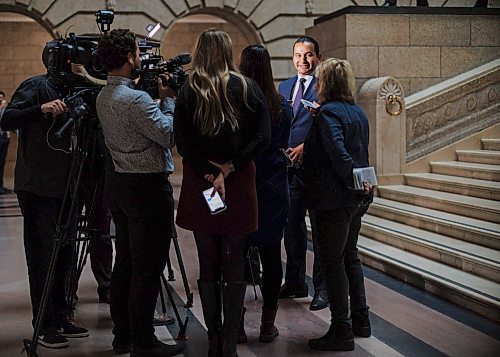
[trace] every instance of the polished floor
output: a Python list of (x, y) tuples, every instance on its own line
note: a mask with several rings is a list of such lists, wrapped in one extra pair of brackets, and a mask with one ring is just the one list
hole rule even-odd
[[(258, 288), (256, 301), (253, 287), (248, 286), (246, 300), (246, 327), (249, 338), (247, 344), (239, 345), (240, 356), (446, 356), (500, 356), (500, 326), (475, 314), (412, 287), (372, 269), (365, 268), (368, 302), (370, 306), (373, 334), (372, 338), (356, 338), (356, 351), (339, 353), (311, 351), (307, 346), (307, 339), (321, 335), (328, 329), (329, 311), (312, 312), (308, 310), (311, 298), (281, 300), (276, 324), (281, 334), (273, 343), (263, 344), (258, 342), (261, 300)], [(0, 196), (0, 357), (20, 355), (23, 339), (32, 337), (31, 312), (22, 237), (22, 221), (15, 194)], [(50, 350), (40, 346), (38, 350), (38, 356), (112, 356), (111, 344), (112, 336), (108, 305), (98, 303), (95, 281), (88, 265), (84, 269), (78, 293), (79, 299), (76, 311), (77, 322), (90, 330), (90, 337), (71, 340), (68, 348), (60, 350)], [(188, 338), (184, 356), (206, 356), (207, 343), (196, 282), (198, 272), (195, 243), (190, 232), (178, 229), (179, 236), (178, 240), (190, 287), (194, 295), (194, 306), (190, 309), (182, 308), (186, 295), (174, 250), (171, 254), (176, 281), (170, 282), (182, 317), (189, 316), (187, 334)], [(178, 328), (175, 324), (168, 328), (157, 327), (157, 334), (164, 342), (172, 341), (172, 336), (177, 336)], [(307, 273), (310, 278), (312, 270), (312, 253), (308, 251), (308, 262)]]

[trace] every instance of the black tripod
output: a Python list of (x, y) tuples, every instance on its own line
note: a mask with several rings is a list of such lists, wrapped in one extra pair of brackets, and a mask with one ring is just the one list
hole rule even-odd
[[(109, 230), (111, 219), (110, 215), (104, 201), (104, 169), (103, 165), (93, 165), (96, 161), (95, 157), (91, 157), (88, 161), (90, 164), (87, 171), (91, 179), (82, 185), (82, 191), (78, 198), (84, 202), (79, 202), (79, 212), (85, 207), (84, 214), (80, 215), (77, 222), (77, 231), (71, 269), (68, 283), (66, 286), (66, 298), (68, 306), (73, 307), (77, 298), (77, 294), (78, 284), (89, 254), (96, 254), (96, 249), (100, 249), (98, 260), (98, 272), (94, 272), (99, 285), (98, 291), (101, 300), (101, 294), (105, 294), (109, 297), (109, 281), (111, 277), (112, 251), (111, 240), (114, 236), (109, 235)], [(94, 138), (92, 154), (96, 156), (96, 149), (100, 147), (97, 138)], [(99, 242), (99, 246), (93, 248), (95, 252), (91, 253), (91, 247)], [(105, 283), (107, 292), (99, 291)], [(97, 152), (98, 156), (104, 148)]]
[[(176, 234), (175, 228), (173, 228), (173, 235), (172, 239), (174, 246), (175, 251), (179, 266), (187, 299), (184, 305), (185, 308), (189, 308), (193, 306), (193, 294), (190, 289), (182, 257), (177, 237), (177, 232)], [(168, 281), (175, 281), (174, 273), (172, 267), (170, 258), (168, 258), (167, 263), (168, 277)], [(172, 216), (172, 228), (175, 227), (173, 220)], [(165, 279), (163, 275), (163, 281)]]
[(38, 344), (38, 339), (42, 325), (48, 298), (53, 286), (55, 270), (58, 260), (61, 247), (74, 241), (68, 238), (68, 230), (73, 224), (77, 209), (77, 193), (81, 182), (84, 166), (87, 158), (91, 136), (89, 132), (91, 124), (90, 118), (83, 119), (86, 114), (85, 110), (77, 119), (71, 118), (61, 129), (58, 133), (60, 135), (71, 123), (75, 123), (75, 131), (77, 134), (77, 145), (73, 152), (73, 157), (68, 179), (66, 185), (61, 208), (56, 226), (56, 230), (52, 252), (47, 275), (45, 282), (38, 312), (35, 321), (33, 334), (31, 340), (26, 339), (23, 341), (26, 352), (29, 357), (34, 357), (38, 356), (36, 352)]

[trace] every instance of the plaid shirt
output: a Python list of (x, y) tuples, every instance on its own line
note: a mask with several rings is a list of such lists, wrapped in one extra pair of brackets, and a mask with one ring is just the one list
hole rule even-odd
[(96, 103), (97, 114), (101, 124), (106, 143), (112, 157), (116, 172), (127, 173), (170, 173), (174, 170), (171, 149), (174, 145), (173, 126), (173, 114), (175, 105), (173, 99), (167, 98), (158, 106), (146, 92), (134, 89), (134, 84), (131, 79), (117, 76), (108, 76), (106, 85), (99, 93)]

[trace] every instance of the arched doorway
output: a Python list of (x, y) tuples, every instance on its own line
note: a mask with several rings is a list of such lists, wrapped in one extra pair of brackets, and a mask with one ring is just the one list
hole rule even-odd
[(211, 28), (215, 28), (226, 32), (230, 35), (233, 45), (233, 52), (234, 62), (236, 63), (239, 55), (243, 49), (250, 44), (261, 43), (255, 32), (241, 26), (241, 22), (235, 22), (234, 17), (221, 16), (221, 13), (207, 12), (200, 12), (183, 17), (174, 22), (167, 30), (162, 40), (162, 55), (166, 58), (171, 58), (181, 53), (192, 53), (198, 37), (204, 31)]

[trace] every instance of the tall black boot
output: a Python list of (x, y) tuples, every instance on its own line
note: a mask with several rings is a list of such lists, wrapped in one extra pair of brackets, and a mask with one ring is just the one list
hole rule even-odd
[(246, 284), (243, 282), (233, 282), (231, 283), (226, 283), (223, 289), (223, 310), (224, 314), (223, 333), (223, 357), (237, 357), (237, 346), (238, 330), (242, 312), (246, 288)]
[(201, 301), (204, 318), (207, 329), (209, 344), (208, 357), (218, 357), (222, 356), (222, 337), (221, 302), (221, 289), (219, 281), (210, 281), (206, 282), (198, 280), (198, 285)]

